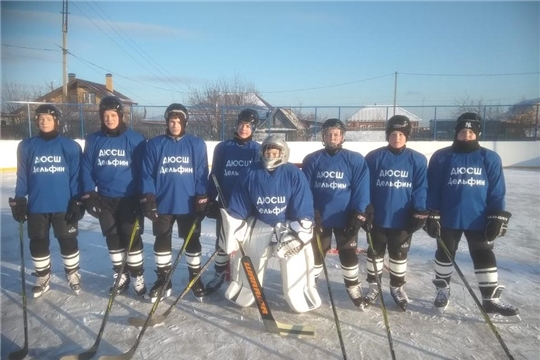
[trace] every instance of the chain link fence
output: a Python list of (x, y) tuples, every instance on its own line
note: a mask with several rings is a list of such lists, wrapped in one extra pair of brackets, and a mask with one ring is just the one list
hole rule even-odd
[[(345, 122), (348, 128), (348, 133), (357, 132), (368, 134), (377, 132), (384, 133), (385, 121), (396, 113), (406, 113), (412, 121), (413, 127), (410, 140), (442, 140), (447, 141), (453, 139), (455, 119), (463, 112), (470, 111), (478, 113), (482, 118), (482, 129), (481, 140), (500, 141), (533, 141), (539, 139), (539, 127), (540, 103), (525, 105), (495, 105), (471, 107), (455, 106), (401, 106), (395, 110), (393, 106), (335, 106), (285, 107), (272, 109), (252, 107), (258, 111), (261, 119), (255, 138), (261, 140), (270, 133), (282, 133), (288, 141), (321, 141), (320, 129), (326, 119), (337, 118)], [(188, 106), (189, 115), (187, 131), (207, 141), (219, 141), (231, 138), (238, 112), (249, 106), (216, 106)], [(35, 135), (38, 131), (35, 119), (35, 109), (42, 103), (17, 101), (4, 101), (2, 104), (0, 137), (4, 140), (18, 140)], [(98, 104), (55, 104), (61, 111), (60, 133), (70, 138), (81, 139), (100, 129), (101, 125), (99, 117)], [(165, 133), (166, 126), (164, 112), (168, 105), (160, 106), (149, 106), (133, 105), (124, 108), (124, 121), (133, 129), (141, 133), (148, 139)], [(363, 111), (361, 119), (358, 113), (363, 109), (371, 112)]]

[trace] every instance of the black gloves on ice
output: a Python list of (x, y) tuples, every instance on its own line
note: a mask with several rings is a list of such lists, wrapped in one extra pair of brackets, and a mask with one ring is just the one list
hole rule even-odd
[(485, 236), (487, 241), (494, 241), (497, 237), (501, 237), (505, 235), (507, 231), (508, 227), (508, 223), (510, 218), (512, 214), (506, 211), (501, 211), (487, 216), (487, 220), (485, 230)]
[(65, 216), (65, 220), (70, 224), (76, 223), (77, 222), (82, 219), (85, 213), (85, 206), (83, 202), (76, 198), (72, 198), (69, 202), (68, 204), (68, 208)]
[(94, 217), (98, 219), (99, 219), (101, 213), (100, 196), (95, 191), (91, 191), (83, 196), (82, 199), (84, 201), (84, 205), (89, 214)]
[(408, 233), (411, 234), (424, 227), (425, 225), (430, 212), (426, 210), (414, 210), (411, 215), (409, 222)]
[(144, 216), (153, 222), (154, 222), (158, 219), (157, 206), (157, 202), (154, 194), (148, 193), (142, 197), (140, 201), (141, 207), (142, 212)]
[(435, 238), (440, 237), (441, 235), (440, 213), (440, 212), (436, 210), (432, 210), (429, 214), (426, 223), (424, 227), (424, 229), (430, 237)]
[(11, 209), (13, 218), (18, 222), (25, 222), (27, 218), (27, 199), (23, 197), (18, 197), (12, 198), (10, 197), (8, 202)]

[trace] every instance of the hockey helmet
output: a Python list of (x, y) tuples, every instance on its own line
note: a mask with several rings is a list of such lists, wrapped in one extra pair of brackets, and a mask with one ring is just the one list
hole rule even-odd
[(403, 133), (408, 140), (411, 132), (411, 125), (410, 121), (408, 117), (403, 115), (394, 115), (387, 121), (386, 126), (386, 139), (388, 140), (390, 134), (394, 131), (399, 131)]
[[(325, 121), (322, 126), (322, 137), (323, 145), (328, 149), (336, 149), (341, 147), (345, 140), (346, 127), (344, 123), (339, 119), (335, 118), (332, 118)], [(325, 137), (327, 130), (332, 128), (336, 128), (340, 130), (343, 137), (340, 143), (339, 144), (335, 144), (327, 143), (325, 139)]]
[(99, 115), (102, 122), (103, 120), (104, 114), (106, 110), (115, 110), (119, 116), (120, 120), (123, 120), (123, 116), (124, 114), (123, 109), (123, 105), (119, 98), (115, 96), (109, 95), (102, 98), (99, 105)]
[(236, 123), (236, 127), (235, 131), (237, 129), (240, 122), (243, 122), (251, 124), (252, 134), (256, 129), (258, 125), (260, 119), (259, 115), (257, 111), (253, 109), (248, 108), (243, 110), (238, 114), (238, 117)]
[(165, 111), (164, 116), (164, 117), (167, 123), (168, 122), (170, 114), (175, 113), (179, 114), (182, 122), (182, 126), (186, 128), (188, 121), (188, 112), (187, 108), (183, 105), (178, 103), (174, 103), (170, 105), (169, 105)]
[[(290, 150), (286, 142), (281, 138), (276, 135), (270, 135), (262, 142), (261, 147), (260, 153), (261, 157), (261, 161), (263, 165), (267, 170), (272, 171), (279, 166), (284, 164), (288, 162)], [(279, 157), (275, 158), (269, 158), (265, 157), (265, 151), (268, 149), (279, 149), (280, 153)]]
[(38, 120), (40, 114), (47, 114), (52, 115), (56, 122), (59, 123), (61, 116), (61, 112), (55, 105), (49, 104), (43, 104), (39, 106), (38, 106), (35, 112), (35, 119)]

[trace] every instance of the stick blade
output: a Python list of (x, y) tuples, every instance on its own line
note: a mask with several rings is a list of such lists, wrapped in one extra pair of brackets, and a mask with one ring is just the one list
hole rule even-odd
[(27, 356), (28, 352), (28, 347), (25, 347), (10, 354), (9, 355), (9, 360), (19, 360), (23, 359)]
[[(137, 317), (129, 317), (128, 321), (129, 325), (137, 327), (143, 327), (146, 322), (147, 318)], [(153, 326), (164, 322), (166, 318), (166, 316), (162, 315), (155, 315), (148, 321), (148, 326)]]
[(82, 353), (78, 354), (67, 355), (60, 358), (60, 360), (88, 360), (92, 358), (97, 352), (97, 350), (89, 350)]
[(276, 321), (263, 321), (266, 330), (272, 333), (275, 333), (285, 337), (308, 338), (315, 337), (316, 333), (316, 328), (308, 325), (301, 325), (293, 324), (295, 325), (281, 323)]
[(130, 360), (133, 356), (135, 352), (136, 348), (133, 348), (133, 347), (127, 352), (122, 354), (116, 355), (106, 355), (99, 357), (99, 360)]

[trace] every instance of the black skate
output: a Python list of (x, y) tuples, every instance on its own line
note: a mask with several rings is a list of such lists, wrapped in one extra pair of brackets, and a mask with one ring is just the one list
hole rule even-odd
[(51, 278), (51, 273), (49, 273), (45, 275), (40, 276), (35, 273), (32, 274), (38, 277), (35, 284), (32, 289), (33, 297), (35, 298), (39, 297), (44, 293), (49, 290)]
[(66, 273), (66, 278), (71, 289), (72, 290), (74, 291), (76, 295), (80, 295), (79, 294), (82, 288), (81, 283), (81, 276), (77, 270), (76, 270), (71, 271)]
[(205, 288), (206, 290), (206, 294), (209, 295), (216, 292), (218, 290), (219, 290), (224, 282), (226, 274), (226, 270), (220, 271), (216, 270), (213, 280), (212, 278), (207, 284)]
[(122, 293), (126, 290), (128, 289), (130, 283), (130, 279), (127, 273), (124, 273), (120, 274), (120, 279), (118, 285), (119, 286), (115, 289), (114, 285), (116, 284), (116, 280), (119, 276), (118, 272), (115, 272), (113, 276), (114, 280), (112, 288), (111, 286), (108, 293), (112, 294), (114, 290), (115, 291), (116, 291), (115, 295), (118, 295)]
[(449, 303), (450, 290), (450, 286), (445, 280), (441, 279), (434, 279), (433, 282), (436, 287), (436, 297), (434, 301), (434, 307), (438, 310), (440, 314), (443, 314)]
[[(149, 296), (152, 303), (156, 302), (160, 288), (164, 286), (165, 279), (170, 270), (168, 269), (166, 270), (157, 270), (156, 273), (158, 277), (156, 281), (150, 291)], [(172, 283), (169, 278), (169, 280), (162, 292), (162, 296), (160, 301), (165, 298), (169, 297), (172, 291)]]
[(363, 309), (363, 299), (360, 285), (359, 284), (351, 286), (345, 288), (354, 305), (359, 308)]
[(379, 294), (378, 287), (376, 283), (369, 283), (369, 286), (368, 291), (366, 295), (363, 299), (363, 308), (368, 307), (374, 304)]
[(404, 290), (403, 285), (399, 287), (395, 287), (391, 286), (390, 289), (391, 295), (395, 302), (401, 310), (406, 311), (406, 308), (409, 302), (407, 295)]
[(143, 296), (147, 291), (147, 289), (145, 283), (144, 278), (142, 274), (141, 274), (134, 277), (134, 281), (133, 288), (136, 294), (140, 296)]
[(486, 313), (491, 314), (498, 314), (505, 317), (515, 317), (519, 318), (519, 309), (511, 305), (500, 302), (500, 298), (501, 294), (505, 287), (500, 285), (494, 289), (492, 295), (488, 298), (483, 298), (483, 303), (482, 305)]
[[(203, 283), (202, 282), (200, 276), (191, 287), (191, 290), (198, 301), (203, 302), (206, 295), (206, 291)], [(190, 282), (196, 277), (200, 270), (201, 269), (193, 269), (189, 268), (189, 278)]]

